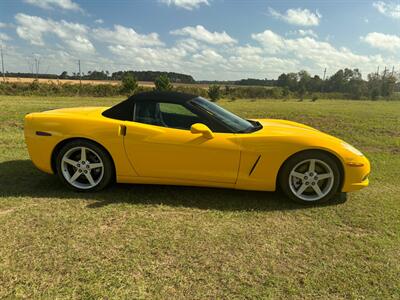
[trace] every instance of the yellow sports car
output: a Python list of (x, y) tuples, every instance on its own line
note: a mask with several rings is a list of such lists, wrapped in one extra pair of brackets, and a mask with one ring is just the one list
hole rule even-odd
[(263, 191), (274, 191), (279, 187), (290, 199), (304, 203), (312, 203), (328, 201), (338, 193), (354, 191), (367, 186), (370, 164), (367, 158), (359, 151), (345, 142), (308, 126), (289, 121), (268, 119), (244, 119), (201, 97), (193, 95), (171, 92), (149, 92), (135, 95), (112, 107), (86, 107), (59, 109), (29, 114), (25, 117), (25, 136), (30, 156), (36, 167), (45, 172), (57, 175), (68, 187), (80, 191), (100, 190), (112, 182), (201, 186)]

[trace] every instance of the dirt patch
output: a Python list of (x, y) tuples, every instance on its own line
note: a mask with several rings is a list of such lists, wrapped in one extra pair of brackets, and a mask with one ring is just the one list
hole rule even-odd
[(0, 210), (0, 216), (12, 213), (15, 209), (7, 209), (5, 210)]

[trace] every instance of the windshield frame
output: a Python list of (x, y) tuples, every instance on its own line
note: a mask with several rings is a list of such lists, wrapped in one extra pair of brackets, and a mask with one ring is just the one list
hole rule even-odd
[(212, 118), (221, 123), (226, 127), (233, 133), (249, 133), (254, 132), (260, 130), (263, 126), (257, 121), (244, 119), (237, 115), (211, 101), (199, 96), (195, 98), (188, 101), (188, 105), (189, 104), (205, 113), (207, 117)]

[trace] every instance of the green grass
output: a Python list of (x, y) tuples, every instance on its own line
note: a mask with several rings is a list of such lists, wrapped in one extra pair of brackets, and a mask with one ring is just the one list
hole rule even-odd
[(0, 104), (0, 298), (117, 299), (157, 298), (222, 299), (244, 298), (303, 299), (399, 299), (400, 293), (400, 102), (319, 101), (315, 102), (251, 101), (221, 101), (221, 105), (245, 117), (268, 117), (288, 119), (305, 123), (344, 139), (362, 150), (373, 162), (370, 188), (349, 195), (346, 203), (307, 208), (291, 203), (278, 193), (269, 193), (200, 188), (161, 186), (116, 185), (102, 192), (85, 194), (67, 191), (55, 177), (38, 172), (29, 161), (23, 138), (23, 117), (26, 113), (60, 107), (87, 105), (110, 105), (122, 99), (13, 97), (1, 96)]

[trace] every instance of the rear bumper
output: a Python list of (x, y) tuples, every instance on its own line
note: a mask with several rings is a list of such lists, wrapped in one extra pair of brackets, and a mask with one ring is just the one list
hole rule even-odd
[(34, 123), (35, 122), (33, 114), (30, 114), (25, 117), (25, 121), (24, 130), (25, 140), (30, 158), (34, 165), (40, 170), (53, 175), (53, 171), (51, 167), (51, 157), (52, 151), (56, 142), (55, 138), (52, 136), (41, 136), (36, 133)]

